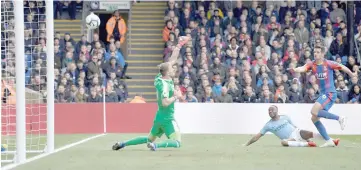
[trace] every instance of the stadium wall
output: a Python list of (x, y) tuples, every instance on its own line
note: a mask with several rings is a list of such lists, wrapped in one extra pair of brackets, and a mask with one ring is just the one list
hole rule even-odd
[[(209, 134), (253, 134), (257, 133), (269, 119), (267, 111), (269, 104), (226, 104), (186, 103), (176, 103), (176, 118), (182, 133)], [(55, 134), (72, 134), (79, 133), (86, 134), (103, 133), (103, 103), (95, 104), (83, 103), (85, 104), (55, 104)], [(154, 116), (157, 109), (156, 103), (136, 104), (106, 103), (106, 120), (108, 133), (148, 133), (152, 125)], [(355, 105), (337, 104), (330, 111), (334, 113), (347, 116), (348, 120), (346, 129), (342, 132), (337, 121), (327, 120), (322, 120), (330, 134), (361, 134), (361, 105)], [(310, 119), (310, 110), (313, 105), (307, 104), (278, 104), (279, 110), (282, 114), (289, 115), (293, 121), (299, 128), (316, 131)], [(27, 130), (37, 130), (41, 133), (45, 133), (46, 125), (46, 107), (27, 105)], [(15, 132), (15, 108), (7, 106), (2, 108), (2, 125), (7, 121), (11, 123), (11, 126), (2, 126), (3, 135), (7, 132)], [(39, 112), (42, 116), (38, 116)]]
[[(176, 105), (176, 118), (182, 133), (210, 134), (255, 134), (259, 132), (264, 125), (270, 118), (268, 114), (268, 108), (271, 104), (234, 104), (230, 103), (214, 104), (207, 104), (209, 103), (199, 104), (180, 103)], [(339, 123), (337, 121), (321, 119), (327, 130), (331, 134), (361, 134), (361, 105), (357, 104), (338, 104), (333, 106), (330, 110), (331, 113), (347, 116), (347, 124), (345, 130), (341, 132)], [(310, 104), (275, 104), (278, 106), (280, 114), (288, 115), (296, 126), (297, 126), (301, 129), (317, 131), (311, 120), (311, 115), (310, 111), (313, 106)]]

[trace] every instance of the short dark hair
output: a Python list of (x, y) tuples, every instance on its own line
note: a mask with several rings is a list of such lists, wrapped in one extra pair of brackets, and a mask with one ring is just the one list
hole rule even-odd
[(165, 21), (166, 26), (170, 21), (173, 25), (173, 21), (169, 19), (170, 20)]
[(325, 52), (325, 48), (323, 46), (317, 45), (313, 48), (315, 49), (317, 48), (322, 50), (321, 51), (323, 54)]
[(277, 110), (278, 112), (278, 107), (276, 105), (272, 105), (269, 107), (275, 107)]

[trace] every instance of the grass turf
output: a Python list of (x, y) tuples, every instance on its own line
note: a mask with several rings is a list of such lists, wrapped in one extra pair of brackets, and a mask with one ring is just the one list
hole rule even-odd
[[(145, 145), (131, 146), (119, 151), (112, 151), (111, 146), (116, 141), (129, 139), (140, 134), (108, 134), (108, 135), (92, 140), (77, 146), (15, 168), (17, 170), (70, 170), (85, 169), (89, 170), (112, 169), (126, 169), (139, 170), (143, 169), (152, 170), (175, 170), (194, 169), (201, 170), (224, 169), (231, 170), (235, 169), (274, 170), (286, 169), (299, 170), (316, 170), (323, 169), (332, 170), (347, 169), (349, 170), (361, 168), (361, 136), (341, 136), (340, 146), (336, 148), (288, 148), (280, 146), (280, 142), (275, 136), (267, 135), (254, 144), (248, 147), (241, 146), (250, 139), (251, 135), (182, 135), (182, 147), (178, 149), (161, 149), (154, 152), (149, 151)], [(68, 137), (57, 137), (56, 143), (66, 143)], [(76, 135), (72, 135), (73, 139), (82, 138)], [(323, 144), (323, 141), (315, 141), (319, 144)]]
[[(58, 148), (62, 146), (76, 142), (94, 135), (92, 134), (77, 134), (75, 135), (55, 135), (55, 148)], [(44, 150), (46, 143), (46, 136), (41, 136), (37, 135), (31, 136), (29, 134), (26, 138), (27, 148), (27, 150)], [(7, 144), (8, 146), (7, 150), (14, 151), (15, 151), (16, 137), (14, 136), (10, 137), (4, 136), (2, 138), (2, 144)], [(14, 156), (14, 154), (2, 154), (1, 157), (2, 160), (13, 160)], [(39, 153), (27, 153), (27, 158), (30, 158), (39, 155)], [(2, 166), (6, 166), (10, 163), (2, 163)]]

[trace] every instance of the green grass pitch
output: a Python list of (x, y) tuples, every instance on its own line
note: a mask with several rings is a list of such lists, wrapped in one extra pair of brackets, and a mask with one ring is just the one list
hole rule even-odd
[[(104, 136), (74, 147), (15, 168), (17, 170), (77, 170), (81, 169), (92, 170), (113, 170), (117, 169), (132, 170), (187, 170), (191, 169), (202, 170), (238, 170), (242, 169), (249, 170), (334, 170), (344, 169), (351, 170), (361, 169), (361, 136), (339, 136), (341, 140), (339, 147), (333, 148), (291, 148), (281, 147), (280, 142), (274, 135), (266, 135), (254, 144), (248, 147), (241, 146), (250, 139), (251, 135), (182, 135), (182, 147), (178, 149), (163, 149), (152, 152), (147, 149), (146, 145), (132, 146), (119, 151), (112, 151), (110, 146), (119, 140), (126, 140), (139, 135), (147, 135), (145, 134), (108, 134)], [(87, 135), (56, 135), (57, 147), (73, 142), (79, 139), (87, 137)], [(323, 141), (315, 141), (319, 144), (323, 144)]]

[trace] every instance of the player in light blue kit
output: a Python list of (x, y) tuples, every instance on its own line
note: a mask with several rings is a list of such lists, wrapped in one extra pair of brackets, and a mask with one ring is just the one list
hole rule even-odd
[(315, 75), (320, 89), (320, 93), (319, 97), (311, 110), (312, 118), (311, 118), (314, 124), (319, 132), (323, 137), (326, 143), (320, 147), (332, 147), (336, 146), (333, 139), (329, 137), (327, 132), (320, 120), (320, 118), (324, 118), (338, 121), (341, 127), (341, 130), (344, 130), (346, 122), (346, 117), (336, 115), (329, 112), (328, 111), (336, 101), (337, 95), (334, 83), (334, 70), (341, 70), (346, 73), (351, 77), (358, 76), (349, 69), (343, 65), (333, 61), (327, 60), (324, 58), (325, 52), (325, 48), (321, 46), (316, 46), (314, 49), (314, 56), (315, 60), (306, 64), (301, 67), (290, 69), (292, 71), (300, 73), (306, 72), (310, 70)]
[[(288, 116), (284, 115), (279, 115), (277, 106), (273, 105), (269, 107), (268, 111), (271, 118), (262, 129), (259, 133), (254, 136), (250, 141), (245, 144), (245, 146), (248, 146), (257, 141), (268, 132), (270, 132), (277, 136), (277, 137), (281, 139), (281, 142), (282, 146), (297, 147), (316, 147), (316, 144), (312, 141), (309, 140), (312, 138), (322, 138), (320, 134), (305, 130), (302, 130), (296, 127), (292, 122)], [(335, 141), (336, 144), (338, 144), (338, 141)]]

